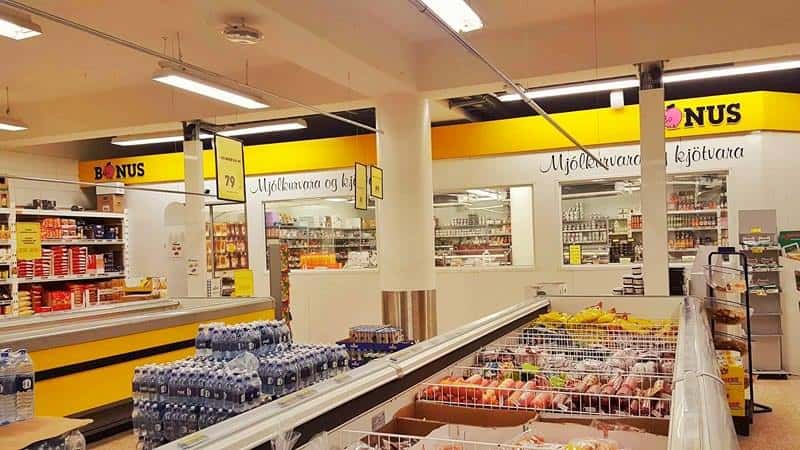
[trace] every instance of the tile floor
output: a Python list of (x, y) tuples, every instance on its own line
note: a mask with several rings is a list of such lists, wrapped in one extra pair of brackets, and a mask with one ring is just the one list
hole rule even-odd
[[(773, 407), (773, 413), (760, 414), (756, 415), (754, 424), (751, 429), (751, 436), (740, 438), (741, 450), (796, 450), (800, 448), (800, 377), (794, 377), (789, 380), (759, 380), (756, 384), (756, 398), (758, 402)], [(88, 449), (99, 450), (136, 450), (136, 441), (131, 433), (123, 433), (89, 445)]]

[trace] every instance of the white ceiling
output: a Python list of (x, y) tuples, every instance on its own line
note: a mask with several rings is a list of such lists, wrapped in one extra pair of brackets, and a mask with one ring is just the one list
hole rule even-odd
[[(176, 56), (178, 32), (184, 60), (292, 98), (330, 110), (369, 106), (377, 95), (401, 91), (416, 91), (436, 99), (502, 89), (495, 76), (446, 36), (406, 0), (140, 0), (133, 2), (102, 0), (23, 0), (36, 7), (160, 51)], [(559, 0), (469, 0), (486, 25), (484, 29), (465, 36), (492, 61), (528, 86), (633, 72), (633, 63), (655, 59), (669, 59), (672, 67), (800, 54), (800, 32), (794, 21), (800, 14), (800, 2), (789, 0)], [(276, 118), (309, 113), (305, 110), (274, 100), (269, 111), (247, 112), (165, 87), (149, 80), (157, 60), (41, 18), (33, 18), (46, 32), (42, 37), (21, 41), (0, 40), (0, 86), (10, 86), (12, 114), (31, 124), (30, 132), (0, 134), (0, 148), (177, 128), (179, 121), (200, 118), (225, 122)], [(242, 19), (264, 31), (265, 39), (254, 47), (227, 43), (219, 34), (225, 23)], [(448, 120), (459, 117), (439, 103), (432, 110), (434, 120)], [(245, 79), (245, 63), (250, 69)]]

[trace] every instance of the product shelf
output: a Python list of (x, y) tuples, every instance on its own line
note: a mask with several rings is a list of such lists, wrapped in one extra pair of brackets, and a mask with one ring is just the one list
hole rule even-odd
[(124, 240), (120, 239), (69, 239), (51, 240), (47, 239), (42, 241), (42, 246), (59, 245), (82, 245), (86, 246), (97, 245), (124, 245)]
[(57, 217), (88, 218), (93, 218), (116, 219), (122, 220), (124, 217), (124, 213), (117, 213), (94, 211), (83, 211), (61, 210), (51, 210), (16, 208), (16, 216), (34, 216)]
[(9, 240), (0, 240), (0, 246), (9, 246), (11, 245), (11, 241)]
[(668, 210), (667, 213), (668, 215), (691, 214), (712, 214), (727, 211), (724, 209), (697, 209), (693, 210)]
[[(706, 227), (682, 227), (668, 228), (667, 231), (719, 231), (721, 227), (712, 226), (708, 226)], [(724, 227), (721, 229), (725, 229)]]
[[(569, 230), (562, 230), (562, 233), (587, 232), (598, 231), (604, 231), (602, 232), (608, 231), (608, 228), (591, 228), (593, 229), (589, 229)], [(618, 234), (613, 232), (612, 232), (612, 234)]]
[(124, 277), (126, 274), (119, 272), (108, 272), (110, 273), (98, 274), (65, 275), (43, 277), (21, 278), (17, 278), (16, 281), (20, 284), (30, 284), (37, 283), (58, 282), (88, 280), (98, 280)]
[(438, 239), (445, 238), (464, 238), (494, 236), (511, 236), (511, 233), (482, 233), (478, 234), (456, 235), (437, 235), (434, 237)]

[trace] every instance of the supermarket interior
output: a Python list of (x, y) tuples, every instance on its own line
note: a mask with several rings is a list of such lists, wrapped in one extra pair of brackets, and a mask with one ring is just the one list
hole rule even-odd
[(800, 3), (792, 1), (586, 0), (301, 0), (162, 1), (0, 0), (0, 146), (0, 449), (427, 450), (735, 450), (800, 448), (800, 378), (800, 262), (800, 158), (791, 155), (800, 145)]

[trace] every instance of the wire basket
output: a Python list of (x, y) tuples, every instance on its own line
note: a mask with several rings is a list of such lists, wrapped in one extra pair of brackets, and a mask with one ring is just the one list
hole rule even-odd
[(706, 272), (706, 282), (712, 288), (716, 295), (735, 294), (740, 294), (746, 292), (747, 288), (747, 283), (743, 269), (724, 266), (712, 265), (706, 265), (704, 268)]
[(523, 444), (510, 444), (472, 441), (454, 438), (444, 438), (427, 436), (423, 437), (400, 434), (343, 430), (339, 434), (339, 441), (330, 448), (338, 450), (404, 450), (408, 449), (445, 450), (550, 450), (562, 450), (566, 447), (562, 444), (555, 444), (527, 442)]
[(670, 347), (674, 349), (677, 341), (678, 329), (677, 323), (673, 321), (651, 321), (631, 322), (627, 321), (620, 323), (538, 323), (511, 334), (506, 339), (507, 343), (513, 345), (521, 344), (536, 345), (547, 344), (545, 345), (572, 347), (602, 347), (610, 349), (620, 349), (629, 347), (642, 348), (657, 348)]

